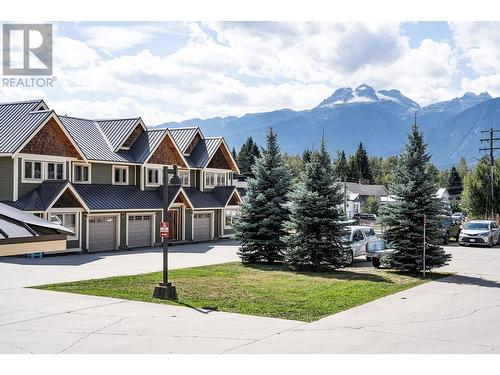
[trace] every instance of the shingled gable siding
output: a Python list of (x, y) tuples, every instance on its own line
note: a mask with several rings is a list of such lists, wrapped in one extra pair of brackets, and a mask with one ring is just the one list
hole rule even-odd
[(9, 157), (1, 157), (0, 160), (0, 201), (11, 201), (13, 198), (13, 159)]
[(214, 155), (211, 160), (207, 167), (209, 168), (218, 169), (224, 169), (229, 170), (232, 168), (231, 167), (227, 160), (228, 160), (228, 156), (223, 152), (222, 147), (219, 147), (219, 148)]
[(64, 133), (55, 120), (51, 119), (28, 143), (22, 150), (20, 153), (58, 156), (67, 157), (74, 157), (78, 159), (82, 159), (69, 139)]
[(162, 142), (158, 147), (155, 152), (151, 157), (149, 161), (150, 164), (173, 165), (175, 164), (179, 166), (187, 168), (181, 156), (168, 136), (166, 136)]
[(122, 147), (129, 148), (130, 148), (141, 134), (144, 133), (144, 130), (141, 125), (138, 125), (127, 139), (123, 144)]

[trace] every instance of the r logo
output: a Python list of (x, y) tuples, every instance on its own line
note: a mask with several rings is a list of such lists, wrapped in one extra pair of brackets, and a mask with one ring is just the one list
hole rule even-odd
[(35, 75), (52, 75), (53, 69), (53, 57), (52, 24), (3, 24), (3, 75), (16, 75), (20, 76)]

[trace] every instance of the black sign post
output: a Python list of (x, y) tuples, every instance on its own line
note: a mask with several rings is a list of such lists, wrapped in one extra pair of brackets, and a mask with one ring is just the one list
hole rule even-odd
[[(170, 282), (168, 280), (168, 236), (164, 236), (162, 239), (163, 245), (163, 280), (155, 288), (153, 294), (153, 298), (166, 299), (177, 299), (177, 294), (175, 286)], [(175, 164), (173, 169), (169, 170), (167, 166), (164, 166), (163, 171), (163, 221), (167, 221), (169, 204), (168, 199), (168, 187), (169, 183), (172, 185), (180, 185), (181, 183), (177, 173), (177, 167)], [(168, 172), (173, 172), (173, 176), (169, 182), (168, 177)]]

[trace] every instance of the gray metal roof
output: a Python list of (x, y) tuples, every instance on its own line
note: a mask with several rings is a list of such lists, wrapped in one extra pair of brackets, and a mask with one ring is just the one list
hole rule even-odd
[(346, 183), (347, 190), (351, 193), (358, 194), (362, 196), (385, 196), (389, 195), (388, 191), (384, 185), (373, 185), (356, 183), (350, 182)]
[(44, 181), (36, 188), (32, 190), (27, 194), (15, 202), (8, 202), (9, 205), (22, 210), (29, 211), (44, 211), (52, 204), (54, 200), (69, 183), (68, 181)]
[(185, 128), (169, 128), (171, 134), (175, 142), (183, 154), (185, 154), (188, 148), (195, 136), (198, 131), (200, 131), (198, 127), (187, 127)]
[(235, 186), (218, 186), (214, 188), (213, 192), (214, 194), (221, 203), (225, 206), (226, 206), (232, 196), (235, 192), (237, 190)]
[(219, 146), (222, 141), (222, 137), (213, 137), (209, 138), (206, 138), (198, 142), (196, 146), (187, 159), (191, 167), (196, 168), (205, 168), (208, 164), (211, 159), (216, 152)]
[(49, 110), (35, 111), (43, 104), (42, 100), (29, 101), (13, 103), (6, 103), (0, 104), (0, 153), (14, 153), (53, 112)]
[[(8, 221), (11, 223), (17, 223), (26, 229), (26, 225), (36, 233), (36, 227), (47, 228), (55, 230), (61, 233), (73, 234), (73, 232), (62, 226), (57, 224), (54, 224), (48, 221), (35, 216), (31, 214), (10, 206), (4, 203), (0, 203), (0, 218), (2, 218), (3, 222)], [(19, 231), (17, 236), (15, 231), (13, 234), (13, 237), (24, 237), (24, 231)], [(4, 229), (1, 221), (0, 223), (0, 228)]]
[[(161, 190), (147, 191), (140, 190), (137, 186), (127, 185), (88, 184), (75, 184), (75, 189), (87, 205), (90, 210), (115, 210), (150, 209), (162, 209), (163, 205), (163, 200), (161, 194)], [(169, 202), (170, 204), (181, 188), (180, 186), (169, 186)]]
[(183, 189), (191, 203), (192, 203), (195, 209), (210, 208), (224, 208), (229, 199), (236, 189), (234, 186), (223, 186), (217, 187), (212, 191), (206, 191), (202, 192), (196, 188), (188, 187), (184, 187)]
[(133, 154), (129, 151), (122, 151), (114, 152), (111, 143), (108, 141), (103, 132), (95, 121), (86, 119), (64, 116), (59, 116), (60, 121), (67, 130), (88, 160), (120, 162), (135, 162)]
[(95, 121), (101, 129), (111, 145), (113, 151), (118, 151), (118, 149), (125, 141), (127, 136), (135, 129), (139, 122), (140, 118), (133, 118), (129, 119), (121, 119), (99, 120)]
[(142, 133), (132, 146), (130, 149), (130, 151), (133, 155), (136, 161), (140, 163), (144, 163), (162, 140), (163, 140), (165, 135), (168, 131), (168, 129), (163, 129), (159, 130), (149, 130), (146, 132)]

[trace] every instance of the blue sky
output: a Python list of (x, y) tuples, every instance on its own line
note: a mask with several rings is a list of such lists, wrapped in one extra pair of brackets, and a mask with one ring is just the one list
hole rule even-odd
[(463, 95), (466, 91), (479, 92), (487, 91), (493, 96), (500, 95), (500, 23), (457, 23), (435, 22), (378, 23), (212, 22), (81, 22), (77, 23), (54, 23), (54, 75), (58, 78), (55, 87), (42, 90), (36, 89), (4, 88), (0, 91), (0, 100), (15, 100), (42, 96), (59, 112), (77, 116), (98, 118), (142, 116), (149, 125), (192, 118), (234, 115), (285, 108), (300, 110), (313, 107), (338, 88), (366, 83), (377, 89), (397, 89), (422, 105)]

